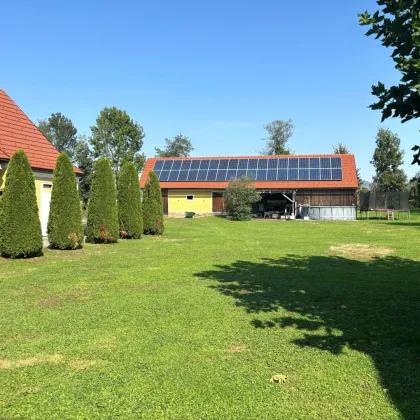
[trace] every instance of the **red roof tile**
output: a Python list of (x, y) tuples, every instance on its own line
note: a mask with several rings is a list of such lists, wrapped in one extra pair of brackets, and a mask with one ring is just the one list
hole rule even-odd
[[(306, 155), (258, 156), (258, 158), (269, 158), (267, 159), (282, 157), (341, 157), (342, 161), (342, 172), (343, 178), (339, 181), (256, 181), (255, 186), (259, 189), (296, 189), (319, 188), (357, 188), (358, 186), (356, 167), (354, 155), (350, 154), (344, 154), (340, 155), (332, 154), (315, 154), (313, 155)], [(161, 182), (161, 188), (168, 189), (223, 189), (227, 187), (228, 182), (218, 182), (213, 181), (205, 182), (200, 181), (198, 182)], [(153, 169), (157, 158), (149, 158), (146, 162), (140, 181), (140, 187), (143, 189), (149, 172)], [(221, 157), (205, 157), (187, 158), (189, 160), (210, 159), (243, 159), (256, 158), (256, 156), (225, 156)], [(184, 158), (165, 158), (168, 160), (183, 160)]]
[[(10, 160), (11, 156), (19, 149), (23, 149), (26, 153), (32, 167), (37, 169), (46, 170), (54, 170), (57, 158), (59, 153), (55, 148), (16, 104), (4, 91), (0, 89), (0, 160)], [(75, 172), (82, 173), (78, 168), (74, 167)]]

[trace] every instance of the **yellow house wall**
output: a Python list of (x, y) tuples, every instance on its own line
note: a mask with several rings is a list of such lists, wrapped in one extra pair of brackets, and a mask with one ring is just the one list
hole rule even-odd
[[(168, 213), (183, 213), (187, 212), (204, 213), (212, 213), (212, 191), (192, 190), (168, 190)], [(187, 200), (187, 195), (193, 195), (195, 199), (191, 200)]]
[(4, 188), (5, 180), (6, 168), (2, 168), (1, 170), (0, 168), (0, 190)]
[[(41, 200), (42, 184), (46, 183), (48, 184), (52, 184), (52, 172), (49, 176), (47, 175), (44, 176), (42, 175), (35, 174), (35, 181), (36, 195), (38, 207), (38, 208), (40, 212), (41, 206)], [(4, 189), (5, 182), (6, 176), (7, 168), (2, 168), (4, 169), (0, 169), (0, 189)]]
[(52, 178), (50, 177), (35, 176), (35, 184), (37, 201), (39, 212), (41, 209), (41, 204), (42, 184), (46, 183), (48, 184), (52, 184)]

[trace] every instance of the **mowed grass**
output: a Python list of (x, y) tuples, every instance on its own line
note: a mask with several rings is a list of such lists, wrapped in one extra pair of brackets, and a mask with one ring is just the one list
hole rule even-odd
[[(420, 218), (409, 221), (305, 222), (255, 221), (242, 223), (214, 218), (167, 220), (164, 237), (145, 237), (138, 241), (122, 241), (115, 245), (86, 245), (84, 249), (71, 252), (46, 250), (44, 257), (30, 260), (0, 260), (0, 418), (77, 419), (105, 418), (188, 419), (369, 419), (420, 419)], [(286, 375), (283, 384), (270, 383), (271, 375)]]

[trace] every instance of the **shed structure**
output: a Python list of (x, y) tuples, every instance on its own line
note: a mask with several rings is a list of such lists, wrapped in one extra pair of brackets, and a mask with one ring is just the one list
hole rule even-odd
[(254, 212), (257, 216), (274, 218), (289, 217), (307, 217), (311, 219), (340, 220), (356, 219), (356, 198), (355, 193), (358, 185), (354, 155), (320, 155), (243, 156), (182, 158), (149, 158), (140, 179), (140, 185), (143, 189), (148, 175), (151, 170), (155, 171), (161, 183), (164, 211), (167, 216), (183, 217), (186, 212), (194, 212), (199, 215), (222, 214), (226, 211), (223, 198), (223, 192), (232, 179), (246, 176), (254, 180), (255, 186), (262, 196), (262, 200), (254, 206)]

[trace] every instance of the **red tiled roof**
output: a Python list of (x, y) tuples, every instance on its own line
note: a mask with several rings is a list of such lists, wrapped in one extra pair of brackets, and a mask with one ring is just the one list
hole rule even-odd
[[(354, 155), (350, 154), (344, 154), (340, 155), (332, 154), (315, 154), (313, 155), (307, 155), (257, 156), (259, 158), (299, 157), (303, 158), (318, 157), (341, 157), (342, 163), (342, 172), (343, 178), (339, 181), (256, 181), (255, 186), (259, 189), (295, 189), (318, 188), (357, 188), (358, 184), (355, 160)], [(205, 182), (200, 181), (198, 182), (161, 182), (161, 188), (168, 189), (223, 189), (227, 187), (228, 182), (218, 182), (213, 181)], [(143, 189), (149, 172), (154, 168), (155, 161), (159, 158), (148, 158), (140, 180), (140, 187)], [(187, 158), (189, 160), (211, 159), (243, 159), (256, 158), (256, 156), (226, 156), (222, 157), (205, 157)], [(168, 160), (182, 160), (186, 158), (165, 158)]]
[[(32, 167), (37, 169), (46, 170), (54, 170), (57, 158), (59, 153), (55, 148), (26, 115), (6, 93), (0, 89), (0, 160), (10, 160), (11, 156), (19, 149), (23, 149), (26, 153)], [(74, 167), (75, 173), (83, 173), (78, 168)]]

